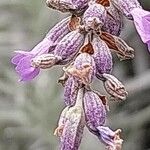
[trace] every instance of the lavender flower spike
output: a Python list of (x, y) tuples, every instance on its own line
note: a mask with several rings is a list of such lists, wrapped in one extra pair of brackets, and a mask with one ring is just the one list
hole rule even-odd
[(43, 54), (52, 53), (57, 44), (62, 38), (64, 36), (68, 33), (70, 32), (68, 24), (70, 19), (70, 17), (64, 19), (63, 20), (54, 26), (43, 40), (29, 52), (20, 51), (16, 51), (17, 54), (13, 57), (11, 62), (17, 66), (16, 68), (16, 72), (18, 73), (20, 77), (20, 81), (24, 81), (31, 80), (36, 77), (39, 73), (40, 72), (40, 68), (37, 66), (31, 64), (33, 59), (38, 56)]
[(136, 28), (136, 29), (139, 34), (141, 38), (144, 43), (148, 44), (149, 49), (150, 51), (150, 12), (143, 10), (138, 1), (136, 0), (113, 0), (113, 2), (118, 9), (122, 12), (123, 12), (125, 16), (126, 16), (130, 19), (133, 19), (134, 20), (134, 24)]

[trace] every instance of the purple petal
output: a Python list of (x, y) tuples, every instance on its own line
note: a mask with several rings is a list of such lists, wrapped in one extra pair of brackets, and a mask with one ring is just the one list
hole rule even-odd
[(149, 41), (150, 41), (150, 12), (144, 10), (140, 8), (136, 8), (132, 10), (131, 13), (133, 17), (135, 26), (137, 30), (137, 31), (139, 34), (143, 42), (146, 43)]
[(17, 65), (24, 56), (25, 55), (19, 54), (15, 55), (11, 60), (11, 63)]
[(19, 62), (19, 63), (16, 68), (15, 68), (17, 72), (22, 71), (31, 67), (31, 59), (34, 57), (30, 56), (25, 56), (27, 57), (23, 57)]
[(31, 80), (37, 76), (39, 74), (40, 70), (39, 68), (32, 68), (34, 67), (31, 68), (23, 71), (25, 72), (20, 74), (21, 79), (18, 81), (27, 81)]

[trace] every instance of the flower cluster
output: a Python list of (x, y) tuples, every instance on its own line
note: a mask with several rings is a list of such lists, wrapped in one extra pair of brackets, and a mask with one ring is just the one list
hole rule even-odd
[(137, 0), (60, 0), (47, 0), (46, 3), (48, 7), (64, 12), (70, 12), (70, 16), (64, 19), (53, 27), (42, 41), (29, 52), (20, 51), (16, 51), (16, 55), (12, 58), (12, 62), (16, 67), (16, 71), (20, 77), (20, 81), (26, 81), (31, 80), (37, 76), (41, 69), (47, 69), (57, 65), (67, 65), (63, 67), (64, 75), (58, 80), (64, 87), (64, 102), (66, 107), (62, 112), (56, 129), (54, 134), (60, 137), (60, 150), (78, 150), (82, 137), (83, 131), (85, 126), (105, 144), (108, 150), (121, 150), (123, 141), (120, 136), (121, 128), (114, 131), (109, 128), (105, 125), (108, 110), (107, 99), (106, 97), (91, 89), (91, 84), (96, 77), (103, 82), (106, 91), (110, 96), (109, 98), (116, 101), (120, 101), (125, 100), (128, 94), (123, 84), (115, 77), (111, 74), (113, 67), (113, 63), (112, 52), (116, 53), (120, 60), (131, 59), (134, 57), (134, 49), (127, 45), (125, 41), (118, 37), (121, 31), (123, 23), (122, 18), (123, 15), (129, 19), (134, 21), (134, 24), (143, 42), (148, 44), (150, 48), (150, 12), (143, 10)]

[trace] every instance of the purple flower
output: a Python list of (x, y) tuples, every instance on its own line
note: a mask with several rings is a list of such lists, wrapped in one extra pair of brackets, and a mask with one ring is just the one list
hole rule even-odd
[(16, 55), (13, 57), (11, 62), (15, 65), (16, 65), (16, 71), (19, 75), (20, 77), (20, 81), (26, 81), (31, 80), (36, 77), (39, 73), (40, 72), (40, 68), (38, 66), (34, 65), (32, 65), (32, 62), (34, 58), (39, 56), (43, 54), (52, 53), (55, 48), (57, 44), (66, 34), (70, 32), (69, 28), (68, 23), (70, 19), (70, 17), (64, 19), (53, 27), (44, 39), (29, 52), (20, 51), (16, 51)]
[(144, 10), (140, 8), (136, 8), (131, 11), (132, 18), (133, 16), (135, 26), (137, 31), (141, 38), (144, 43), (148, 44), (149, 52), (150, 50), (150, 46), (149, 48), (150, 42), (150, 12)]
[(40, 70), (41, 69), (32, 66), (31, 64), (32, 60), (34, 57), (43, 53), (48, 53), (51, 43), (48, 39), (45, 38), (45, 39), (36, 46), (32, 51), (28, 52), (20, 51), (16, 51), (17, 54), (12, 58), (12, 63), (16, 65), (16, 68), (15, 69), (17, 73), (18, 73), (20, 77), (20, 81), (26, 81), (31, 80), (37, 76), (39, 74)]

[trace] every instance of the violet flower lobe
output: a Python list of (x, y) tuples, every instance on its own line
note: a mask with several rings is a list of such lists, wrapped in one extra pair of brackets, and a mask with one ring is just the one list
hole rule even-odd
[(147, 44), (148, 44), (148, 48), (150, 44), (150, 27), (149, 29), (150, 23), (150, 12), (147, 11), (143, 9), (142, 8), (137, 0), (113, 0), (113, 4), (117, 7), (119, 11), (123, 13), (126, 17), (133, 20), (134, 22), (135, 27), (143, 42)]
[(120, 137), (121, 129), (117, 129), (116, 131), (112, 131), (109, 127), (104, 126), (101, 126), (97, 127), (99, 133), (99, 137), (98, 138), (106, 145), (106, 149), (109, 150), (122, 150), (122, 145), (123, 141)]
[(52, 53), (56, 46), (56, 45), (61, 39), (64, 36), (71, 31), (69, 29), (68, 23), (70, 19), (70, 17), (64, 19), (53, 27), (45, 38), (29, 52), (21, 51), (16, 51), (16, 55), (12, 58), (11, 62), (16, 65), (16, 71), (19, 75), (20, 77), (20, 81), (24, 81), (31, 80), (37, 76), (39, 74), (40, 70), (37, 65), (32, 65), (33, 60), (34, 58), (39, 56), (43, 54)]
[(102, 79), (102, 74), (105, 73), (111, 73), (113, 65), (112, 58), (112, 56), (110, 50), (104, 41), (103, 41), (97, 36), (96, 35), (93, 39), (92, 43), (94, 50), (94, 52), (93, 56), (96, 66), (96, 74), (97, 78)]

